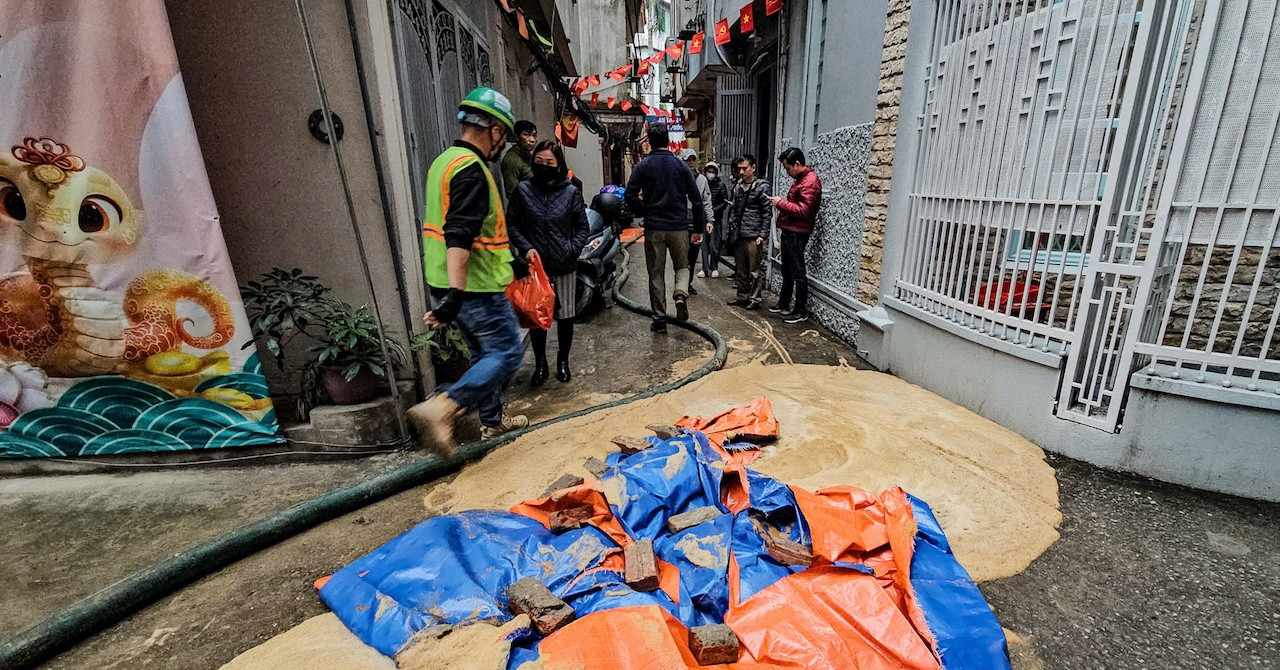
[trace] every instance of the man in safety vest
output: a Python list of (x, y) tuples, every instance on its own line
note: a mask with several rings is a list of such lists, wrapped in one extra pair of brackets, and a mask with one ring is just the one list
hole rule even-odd
[(460, 104), (457, 118), (462, 127), (461, 138), (434, 160), (427, 177), (423, 236), (425, 277), (435, 306), (424, 318), (427, 327), (440, 330), (456, 322), (468, 339), (472, 356), (469, 370), (447, 390), (411, 408), (407, 414), (423, 441), (446, 455), (452, 455), (454, 421), (466, 411), (476, 409), (479, 413), (485, 439), (528, 426), (527, 416), (504, 416), (501, 390), (522, 365), (523, 352), (518, 323), (504, 289), (514, 279), (505, 218), (498, 188), (485, 162), (496, 159), (515, 123), (511, 105), (504, 95), (486, 86), (472, 90)]

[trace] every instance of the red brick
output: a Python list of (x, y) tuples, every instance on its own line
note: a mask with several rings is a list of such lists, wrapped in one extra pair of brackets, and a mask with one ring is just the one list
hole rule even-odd
[(611, 441), (620, 448), (621, 452), (625, 455), (631, 455), (652, 447), (652, 443), (645, 439), (622, 436), (615, 436)]
[(691, 510), (669, 517), (667, 521), (667, 528), (670, 533), (674, 534), (684, 530), (719, 517), (722, 513), (719, 509), (713, 506), (707, 506)]
[(812, 549), (804, 545), (782, 538), (766, 538), (766, 550), (769, 555), (784, 565), (810, 567), (813, 560)]
[(576, 617), (574, 610), (566, 603), (554, 595), (544, 584), (533, 578), (524, 578), (511, 585), (508, 590), (508, 598), (511, 610), (516, 615), (527, 614), (540, 634), (546, 636), (573, 621)]
[(547, 497), (556, 492), (565, 489), (571, 488), (580, 485), (584, 483), (584, 479), (579, 476), (568, 474), (564, 474), (549, 486), (543, 493), (541, 497)]
[(646, 428), (653, 432), (660, 440), (669, 440), (680, 434), (681, 431), (677, 428), (672, 426), (658, 425), (650, 425)]
[(590, 504), (557, 511), (550, 515), (549, 524), (550, 530), (555, 533), (559, 533), (579, 528), (583, 526), (594, 514), (594, 509)]
[(648, 539), (629, 543), (624, 550), (625, 568), (625, 583), (634, 590), (646, 592), (654, 591), (659, 588), (659, 576), (654, 548), (652, 541)]
[(689, 628), (689, 646), (699, 665), (712, 665), (737, 662), (739, 653), (739, 641), (732, 629), (726, 624), (713, 624)]

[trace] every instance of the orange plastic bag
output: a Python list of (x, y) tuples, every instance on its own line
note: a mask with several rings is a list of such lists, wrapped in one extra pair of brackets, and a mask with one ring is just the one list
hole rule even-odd
[(548, 330), (553, 323), (556, 300), (549, 278), (539, 257), (529, 264), (529, 276), (515, 280), (507, 286), (506, 292), (522, 328)]

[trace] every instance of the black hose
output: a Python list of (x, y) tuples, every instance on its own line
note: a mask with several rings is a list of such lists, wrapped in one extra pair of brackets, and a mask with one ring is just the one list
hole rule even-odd
[[(673, 324), (696, 333), (715, 344), (715, 353), (709, 361), (685, 378), (634, 395), (567, 414), (497, 437), (462, 445), (450, 461), (431, 455), (363, 482), (342, 488), (298, 504), (203, 543), (135, 573), (83, 599), (0, 645), (0, 669), (30, 669), (138, 610), (230, 564), (306, 530), (406, 490), (439, 479), (530, 431), (601, 410), (620, 406), (680, 388), (724, 366), (728, 348), (721, 334), (698, 322), (677, 322)], [(652, 317), (652, 312), (620, 294), (630, 274), (625, 265), (629, 256), (625, 247), (622, 251), (622, 267), (612, 296), (626, 310)]]

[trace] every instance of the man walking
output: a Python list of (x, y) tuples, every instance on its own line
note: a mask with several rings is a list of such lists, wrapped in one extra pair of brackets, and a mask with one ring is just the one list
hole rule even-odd
[(650, 125), (647, 135), (651, 151), (634, 169), (625, 189), (625, 199), (632, 212), (643, 217), (646, 258), (649, 276), (650, 303), (653, 313), (652, 332), (663, 334), (667, 332), (665, 269), (668, 255), (675, 270), (674, 300), (679, 321), (687, 321), (690, 277), (688, 258), (689, 244), (701, 243), (701, 232), (706, 224), (706, 212), (693, 175), (669, 149), (669, 135), (666, 126)]
[(698, 272), (697, 277), (708, 275), (713, 278), (720, 278), (720, 273), (718, 269), (721, 259), (721, 249), (725, 212), (728, 207), (728, 190), (718, 174), (718, 166), (713, 162), (708, 162), (704, 169), (704, 175), (707, 179), (712, 198), (712, 215), (708, 233), (704, 239), (702, 247), (703, 263), (703, 269)]
[(538, 131), (535, 124), (526, 120), (518, 120), (514, 126), (514, 140), (511, 147), (502, 158), (501, 165), (505, 201), (509, 202), (520, 182), (530, 180), (533, 175), (531, 166), (533, 150), (537, 146)]
[(728, 304), (754, 311), (759, 309), (764, 285), (764, 260), (767, 253), (765, 242), (769, 234), (770, 220), (770, 186), (766, 180), (756, 178), (757, 165), (755, 157), (745, 153), (737, 162), (741, 180), (734, 189), (730, 207), (730, 224), (727, 228), (727, 234), (734, 245), (736, 270), (735, 274), (737, 295)]
[[(709, 234), (713, 231), (713, 223), (711, 219), (713, 212), (712, 197), (708, 179), (697, 170), (697, 153), (691, 149), (684, 149), (681, 153), (681, 157), (685, 162), (689, 169), (695, 176), (695, 182), (699, 196), (703, 203), (704, 212), (709, 216), (704, 230)], [(689, 248), (688, 261), (690, 272), (693, 272), (702, 249), (704, 243), (691, 243)], [(690, 288), (690, 295), (695, 295), (696, 291), (691, 283)], [(691, 219), (692, 217), (692, 201), (690, 201), (689, 208)], [(697, 276), (704, 277), (704, 271), (698, 271)]]
[[(808, 319), (808, 286), (805, 253), (807, 245), (813, 231), (817, 213), (821, 205), (822, 186), (818, 175), (805, 164), (805, 156), (800, 148), (790, 147), (782, 152), (779, 159), (787, 174), (795, 180), (786, 197), (771, 197), (769, 202), (779, 210), (777, 224), (781, 232), (782, 282), (778, 303), (769, 310), (776, 313), (787, 312), (783, 319), (787, 323), (799, 323)], [(792, 305), (793, 287), (795, 301)]]
[(449, 457), (452, 453), (454, 421), (467, 410), (478, 409), (485, 439), (528, 426), (527, 416), (504, 416), (501, 398), (502, 389), (522, 364), (523, 352), (518, 323), (504, 290), (513, 278), (505, 218), (496, 184), (485, 162), (496, 159), (514, 122), (509, 99), (489, 87), (479, 87), (470, 92), (460, 104), (458, 118), (462, 127), (461, 138), (434, 161), (427, 176), (425, 217), (423, 235), (425, 277), (435, 306), (423, 319), (428, 327), (438, 330), (458, 322), (473, 352), (471, 368), (447, 390), (410, 409), (407, 416), (425, 443)]

